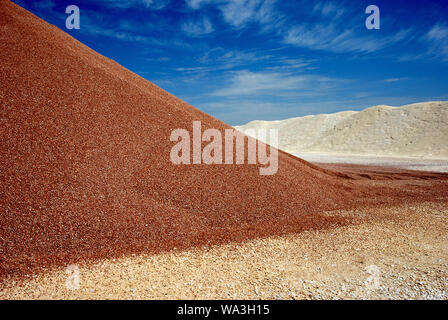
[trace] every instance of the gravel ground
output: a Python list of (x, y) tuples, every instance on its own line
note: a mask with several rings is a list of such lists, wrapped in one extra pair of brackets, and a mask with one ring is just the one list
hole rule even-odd
[(79, 266), (79, 289), (68, 289), (66, 283), (68, 275), (64, 269), (57, 269), (38, 275), (31, 276), (22, 282), (7, 281), (0, 292), (0, 299), (448, 299), (448, 209), (441, 204), (426, 203), (416, 206), (398, 206), (380, 209), (367, 209), (355, 212), (328, 212), (327, 215), (350, 215), (359, 219), (357, 224), (321, 231), (308, 231), (286, 236), (260, 239), (244, 243), (154, 255), (129, 256), (118, 259), (106, 260)]

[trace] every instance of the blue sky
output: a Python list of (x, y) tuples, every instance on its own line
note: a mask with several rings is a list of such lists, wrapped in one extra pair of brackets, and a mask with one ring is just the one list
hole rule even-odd
[[(255, 119), (274, 120), (311, 114), (330, 113), (345, 110), (359, 110), (369, 106), (381, 104), (398, 105), (430, 100), (448, 100), (448, 1), (374, 0), (321, 1), (299, 0), (99, 0), (43, 0), (39, 1), (13, 0), (18, 4), (65, 31), (88, 46), (198, 108), (232, 125), (239, 125)], [(81, 26), (79, 30), (66, 30), (65, 25), (65, 7), (74, 4), (81, 9)], [(380, 8), (380, 30), (369, 30), (365, 27), (366, 7), (373, 4)]]

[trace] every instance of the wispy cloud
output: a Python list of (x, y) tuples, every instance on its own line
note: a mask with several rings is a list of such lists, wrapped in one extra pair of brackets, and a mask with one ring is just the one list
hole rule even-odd
[[(386, 32), (366, 32), (363, 16), (365, 7), (359, 5), (349, 1), (321, 1), (312, 6), (311, 10), (302, 12), (303, 16), (299, 23), (295, 22), (290, 19), (287, 23), (283, 23), (279, 29), (278, 34), (284, 44), (290, 45), (315, 51), (322, 51), (334, 53), (370, 53), (378, 51), (403, 41), (407, 41), (407, 37), (414, 31), (409, 29), (405, 29), (394, 31), (389, 30)], [(307, 3), (301, 0), (300, 5), (304, 6)]]
[(127, 25), (128, 28), (123, 28), (123, 23), (119, 23), (118, 26), (110, 26), (102, 25), (97, 19), (93, 19), (87, 15), (82, 16), (82, 26), (80, 30), (83, 33), (95, 36), (100, 36), (114, 38), (120, 40), (128, 41), (132, 42), (153, 43), (154, 40), (148, 37), (136, 34), (132, 32), (128, 31), (130, 25)]
[(401, 81), (408, 80), (408, 78), (390, 78), (382, 80), (383, 82), (390, 83), (397, 82)]
[(433, 25), (429, 30), (422, 34), (417, 38), (419, 44), (424, 46), (423, 49), (414, 51), (412, 54), (407, 53), (402, 55), (399, 59), (399, 61), (405, 61), (403, 62), (412, 61), (426, 59), (438, 59), (444, 61), (448, 61), (448, 25), (442, 23), (438, 23)]
[(351, 29), (339, 30), (340, 28), (334, 24), (317, 24), (313, 25), (307, 24), (303, 24), (290, 28), (285, 34), (283, 40), (284, 43), (313, 50), (327, 51), (336, 53), (359, 52), (367, 53), (377, 51), (400, 41), (404, 40), (411, 31), (409, 30), (402, 30), (392, 35), (381, 38), (375, 38), (367, 36), (362, 36), (358, 35)]
[(288, 91), (292, 91), (296, 94), (300, 94), (299, 92), (307, 89), (316, 88), (317, 85), (322, 84), (330, 84), (333, 80), (328, 78), (314, 75), (299, 75), (288, 73), (264, 72), (253, 72), (245, 70), (233, 72), (233, 73), (230, 83), (227, 87), (221, 88), (211, 93), (212, 96), (221, 96), (225, 97), (238, 96), (244, 96), (262, 94), (277, 95), (284, 95)]
[(299, 72), (303, 73), (316, 68), (310, 65), (315, 61), (301, 58), (291, 58), (280, 56), (272, 55), (267, 52), (248, 51), (236, 50), (228, 50), (218, 47), (208, 51), (196, 61), (197, 63), (193, 65), (177, 67), (173, 70), (182, 74), (182, 77), (187, 77), (190, 79), (210, 79), (211, 76), (218, 77), (219, 81), (225, 81), (228, 85), (235, 82), (238, 77), (242, 83), (246, 81), (241, 76), (247, 74), (248, 70), (259, 66), (263, 68), (264, 72), (255, 72), (252, 74), (261, 75), (259, 74), (273, 75), (277, 74), (283, 77), (288, 77)]
[(208, 79), (212, 74), (219, 75), (225, 71), (251, 67), (255, 64), (258, 63), (262, 64), (272, 57), (269, 55), (265, 55), (255, 52), (248, 52), (240, 50), (228, 50), (218, 47), (206, 51), (203, 55), (196, 59), (195, 63), (174, 68), (175, 71), (182, 73), (182, 76), (186, 76), (192, 79)]
[(251, 22), (267, 23), (271, 21), (273, 16), (275, 0), (233, 0), (220, 7), (224, 18), (231, 26), (239, 28), (242, 27)]
[(245, 66), (256, 63), (260, 61), (265, 61), (271, 58), (271, 55), (267, 54), (262, 54), (255, 52), (251, 52), (239, 50), (227, 50), (221, 47), (217, 47), (212, 49), (208, 51), (202, 56), (198, 60), (199, 63), (204, 64), (210, 66), (218, 66), (222, 70)]
[(274, 7), (276, 0), (186, 0), (187, 5), (192, 9), (197, 10), (206, 5), (214, 5), (221, 13), (224, 20), (231, 26), (235, 28), (242, 28), (250, 23), (257, 22), (263, 24), (271, 22), (275, 12)]
[(208, 34), (212, 33), (214, 30), (213, 26), (209, 19), (205, 17), (203, 17), (203, 18), (197, 21), (193, 21), (191, 20), (182, 24), (182, 30), (190, 36), (197, 37), (201, 37)]
[(176, 71), (183, 72), (194, 72), (192, 73), (198, 72), (207, 71), (210, 69), (207, 67), (178, 67), (180, 68), (175, 68)]
[(222, 2), (224, 1), (214, 0), (185, 0), (185, 1), (189, 7), (195, 10), (200, 9), (203, 5), (211, 3), (217, 3)]
[(448, 62), (448, 25), (439, 23), (434, 25), (423, 38), (429, 45), (429, 54), (439, 57)]
[(171, 0), (100, 0), (98, 1), (104, 5), (114, 8), (129, 8), (139, 6), (145, 7), (151, 10), (159, 10), (163, 8), (169, 4)]
[(448, 26), (441, 24), (436, 24), (436, 25), (432, 27), (426, 35), (426, 38), (431, 41), (447, 41), (448, 39)]
[(149, 22), (145, 22), (135, 21), (127, 19), (111, 20), (109, 16), (104, 16), (95, 12), (92, 12), (85, 10), (83, 15), (81, 17), (81, 25), (80, 32), (91, 36), (100, 37), (105, 37), (137, 44), (148, 45), (162, 47), (179, 47), (190, 50), (193, 46), (176, 34), (176, 37), (168, 38), (161, 38), (154, 35), (154, 31), (156, 31), (166, 27), (166, 22), (162, 21), (158, 21), (156, 25)]
[(326, 17), (330, 16), (334, 19), (338, 19), (340, 17), (346, 12), (345, 8), (338, 6), (335, 4), (331, 2), (318, 2), (313, 8), (312, 12), (315, 13), (319, 14)]
[(167, 62), (171, 60), (169, 57), (159, 57), (155, 58), (149, 58), (145, 59), (148, 61), (161, 62)]

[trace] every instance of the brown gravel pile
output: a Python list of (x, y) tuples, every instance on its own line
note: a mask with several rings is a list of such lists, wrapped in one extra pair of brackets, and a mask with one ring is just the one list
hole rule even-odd
[(343, 174), (326, 171), (280, 151), (278, 173), (273, 176), (260, 176), (258, 165), (200, 165), (178, 166), (171, 164), (169, 157), (172, 144), (169, 140), (172, 129), (180, 128), (191, 130), (193, 120), (202, 120), (203, 129), (214, 128), (222, 131), (231, 127), (196, 109), (83, 45), (68, 35), (7, 0), (0, 0), (0, 251), (0, 279), (11, 276), (21, 277), (36, 272), (41, 268), (92, 259), (113, 258), (132, 253), (151, 253), (195, 246), (217, 244), (310, 229), (323, 229), (350, 222), (350, 218), (339, 216), (326, 216), (321, 212), (375, 203), (447, 198), (447, 184), (417, 185), (395, 187), (367, 184)]

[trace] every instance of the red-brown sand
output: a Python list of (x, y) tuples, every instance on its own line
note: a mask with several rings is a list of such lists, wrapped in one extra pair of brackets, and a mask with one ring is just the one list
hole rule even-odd
[(375, 184), (371, 180), (322, 169), (280, 151), (278, 173), (272, 176), (260, 176), (257, 165), (173, 165), (170, 160), (170, 151), (173, 144), (169, 139), (172, 130), (179, 127), (191, 130), (193, 121), (200, 120), (205, 128), (215, 128), (223, 131), (229, 126), (189, 105), (80, 43), (62, 31), (7, 0), (0, 0), (0, 255), (0, 279), (10, 276), (19, 277), (51, 266), (74, 263), (83, 259), (111, 258), (131, 253), (152, 252), (235, 241), (314, 228), (328, 228), (348, 223), (347, 218), (320, 214), (325, 211), (360, 206), (424, 200), (447, 201), (448, 189), (443, 174), (430, 181), (409, 178), (405, 184)]

